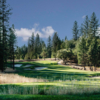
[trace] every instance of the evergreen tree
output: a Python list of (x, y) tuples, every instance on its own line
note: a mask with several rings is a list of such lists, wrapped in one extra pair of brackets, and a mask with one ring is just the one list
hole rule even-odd
[(83, 36), (83, 24), (81, 24), (80, 32), (79, 37)]
[(32, 58), (30, 58), (31, 54), (31, 38), (29, 36), (28, 43), (28, 48), (27, 57), (25, 58), (30, 59)]
[(34, 51), (35, 45), (34, 41), (35, 43), (34, 38), (34, 33), (32, 33), (32, 35), (30, 39), (31, 43), (31, 49), (33, 53)]
[(58, 36), (58, 38), (57, 42), (58, 40), (57, 45), (57, 50), (60, 50), (61, 48), (61, 44), (62, 42)]
[(36, 58), (38, 58), (41, 52), (40, 51), (40, 39), (39, 34), (36, 35), (35, 44), (35, 50)]
[(25, 59), (25, 55), (27, 54), (27, 48), (24, 44), (20, 49), (21, 53), (20, 58)]
[(0, 42), (1, 40), (0, 50), (1, 54), (0, 52), (0, 61), (1, 67), (0, 65), (0, 70), (2, 70), (2, 72), (3, 72), (6, 66), (8, 54), (7, 53), (8, 48), (6, 47), (8, 47), (7, 44), (7, 30), (8, 32), (7, 28), (8, 30), (9, 16), (11, 13), (10, 14), (11, 9), (9, 9), (7, 3), (6, 5), (6, 0), (0, 0), (0, 29), (2, 29), (0, 32), (0, 38), (1, 36)]
[(45, 47), (42, 49), (41, 55), (44, 59), (45, 61), (45, 59), (47, 56), (47, 54), (48, 56), (47, 51)]
[(61, 42), (61, 49), (65, 49), (65, 44), (67, 43), (64, 43), (68, 40), (63, 41), (62, 39)]
[(34, 33), (32, 33), (32, 36), (30, 38), (30, 59), (33, 59), (34, 58), (35, 48), (35, 42), (34, 37)]
[(47, 47), (48, 57), (51, 58), (51, 48), (52, 46), (51, 41), (51, 37), (49, 35), (48, 40), (48, 42)]
[(11, 28), (9, 28), (10, 35), (9, 33), (9, 56), (12, 61), (13, 59), (13, 70), (14, 68), (14, 62), (15, 56), (14, 58), (15, 52), (15, 47), (14, 49), (16, 41), (16, 38), (14, 26), (13, 24)]
[(78, 62), (83, 64), (84, 65), (84, 69), (85, 71), (86, 58), (86, 41), (84, 37), (82, 36), (80, 40), (79, 39), (78, 49), (77, 53), (78, 51), (77, 55), (78, 53), (77, 57), (78, 55)]
[(89, 47), (89, 51), (88, 52), (90, 61), (92, 64), (93, 66), (94, 64), (95, 70), (96, 72), (96, 66), (98, 62), (98, 45), (97, 38), (93, 38), (91, 43)]
[(67, 40), (67, 36), (65, 36), (65, 40)]
[(53, 55), (55, 58), (56, 61), (57, 50), (58, 42), (58, 37), (57, 32), (55, 32), (53, 38), (52, 43), (52, 47)]
[(90, 35), (92, 35), (92, 37), (96, 37), (97, 35), (97, 30), (99, 25), (98, 22), (98, 18), (97, 20), (96, 15), (93, 11), (90, 21), (89, 30)]
[(83, 25), (83, 32), (85, 37), (88, 37), (89, 33), (89, 21), (88, 16), (86, 16), (85, 21)]
[(78, 39), (78, 34), (79, 36), (78, 32), (79, 33), (77, 22), (76, 20), (74, 23), (73, 30), (72, 28), (73, 32), (73, 39), (76, 40)]

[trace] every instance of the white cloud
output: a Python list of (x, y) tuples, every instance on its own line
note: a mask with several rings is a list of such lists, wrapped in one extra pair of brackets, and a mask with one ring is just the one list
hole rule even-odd
[(55, 31), (54, 30), (51, 26), (47, 26), (46, 28), (42, 28), (42, 32), (44, 33), (44, 37), (47, 38), (49, 37), (47, 36), (52, 36)]
[(87, 16), (85, 15), (81, 17), (83, 18), (83, 19)]
[(100, 36), (100, 27), (98, 27), (97, 36)]
[(41, 38), (49, 38), (47, 37), (52, 36), (55, 31), (52, 27), (53, 26), (48, 26), (44, 28), (41, 29), (41, 31), (37, 29), (37, 28), (39, 24), (34, 24), (34, 28), (30, 29), (27, 28), (15, 29), (16, 30), (15, 34), (16, 32), (17, 37), (22, 37), (23, 39), (23, 41), (27, 41), (28, 39), (32, 34), (33, 31), (34, 33), (35, 37), (37, 33), (38, 33)]

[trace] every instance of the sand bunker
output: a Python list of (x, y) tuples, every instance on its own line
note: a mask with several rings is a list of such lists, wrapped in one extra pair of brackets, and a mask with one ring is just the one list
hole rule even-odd
[(13, 66), (17, 67), (21, 67), (23, 65), (21, 64), (16, 64)]

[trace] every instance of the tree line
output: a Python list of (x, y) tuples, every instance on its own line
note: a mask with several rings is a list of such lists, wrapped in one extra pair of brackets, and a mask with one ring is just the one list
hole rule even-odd
[(79, 22), (75, 21), (72, 30), (73, 35), (73, 39), (69, 40), (67, 39), (67, 35), (64, 40), (61, 40), (58, 35), (56, 31), (51, 39), (51, 36), (48, 37), (48, 42), (46, 46), (45, 42), (39, 37), (39, 34), (37, 34), (35, 38), (34, 33), (32, 33), (32, 35), (28, 40), (28, 46), (25, 46), (19, 47), (15, 50), (19, 53), (16, 53), (16, 59), (31, 59), (46, 58), (50, 58), (54, 57), (56, 61), (56, 58), (60, 58), (64, 60), (62, 61), (66, 64), (69, 60), (78, 64), (82, 64), (84, 67), (84, 71), (86, 65), (89, 65), (91, 70), (93, 70), (92, 66), (94, 66), (96, 71), (96, 67), (100, 65), (100, 38), (98, 33), (100, 30), (98, 30), (99, 28), (99, 21), (96, 16), (95, 12), (93, 12), (90, 18), (90, 20), (87, 14), (84, 21), (79, 28), (78, 23)]
[(58, 36), (57, 32), (55, 32), (53, 37), (52, 40), (50, 35), (48, 38), (48, 42), (46, 46), (45, 42), (40, 38), (39, 34), (36, 34), (36, 37), (35, 37), (33, 32), (31, 37), (29, 37), (28, 42), (28, 46), (23, 45), (22, 47), (17, 47), (16, 52), (16, 59), (34, 59), (45, 58), (43, 59), (48, 58), (55, 57), (56, 60), (57, 54), (57, 50), (61, 49), (61, 46), (62, 42)]

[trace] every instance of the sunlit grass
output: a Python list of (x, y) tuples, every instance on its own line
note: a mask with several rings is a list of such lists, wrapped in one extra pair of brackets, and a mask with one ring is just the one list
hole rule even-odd
[[(69, 66), (65, 66), (59, 65), (58, 66), (57, 61), (52, 61), (42, 60), (44, 61), (28, 62), (19, 62), (23, 65), (19, 68), (16, 68), (17, 71), (16, 74), (2, 74), (0, 77), (2, 77), (1, 83), (5, 83), (7, 84), (2, 84), (2, 87), (0, 84), (0, 90), (1, 88), (0, 94), (48, 94), (55, 95), (72, 94), (87, 94), (100, 93), (100, 81), (99, 77), (98, 79), (90, 78), (93, 76), (99, 76), (100, 74), (99, 72), (86, 71), (82, 70), (74, 69)], [(31, 68), (32, 67), (39, 67), (39, 66), (43, 67), (47, 67), (46, 69), (40, 70), (25, 71), (24, 68), (25, 65), (29, 65), (27, 64), (32, 64)], [(12, 85), (7, 83), (13, 83)], [(13, 91), (16, 90), (17, 88), (17, 91)], [(9, 66), (10, 68), (10, 65)], [(13, 85), (15, 86), (12, 86)]]

